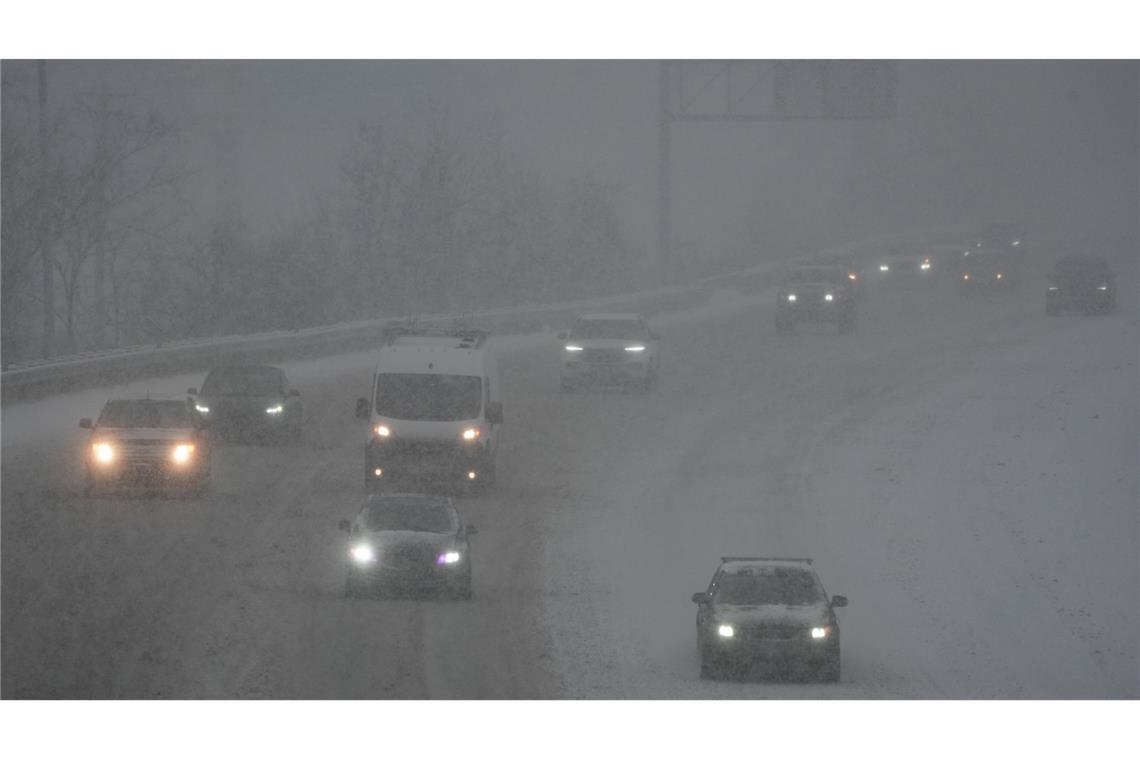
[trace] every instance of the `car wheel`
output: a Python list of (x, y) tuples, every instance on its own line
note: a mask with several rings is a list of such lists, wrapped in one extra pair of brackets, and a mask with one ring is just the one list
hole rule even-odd
[(1047, 298), (1045, 306), (1045, 311), (1047, 316), (1057, 316), (1059, 312), (1058, 308), (1052, 300)]
[(472, 599), (473, 594), (471, 577), (468, 575), (464, 582), (450, 591), (450, 597), (454, 600), (468, 601)]
[(702, 654), (700, 660), (700, 678), (703, 680), (718, 680), (722, 678), (722, 673), (716, 662), (709, 655)]
[(832, 683), (840, 681), (841, 663), (839, 652), (834, 652), (820, 670), (820, 680)]
[(560, 392), (565, 393), (571, 393), (576, 390), (576, 386), (574, 382), (566, 378), (561, 378), (560, 383)]
[(85, 478), (83, 492), (84, 497), (89, 498), (95, 494), (96, 486), (94, 479), (88, 474)]
[(344, 594), (346, 598), (359, 598), (363, 596), (363, 591), (362, 584), (351, 574), (346, 575)]

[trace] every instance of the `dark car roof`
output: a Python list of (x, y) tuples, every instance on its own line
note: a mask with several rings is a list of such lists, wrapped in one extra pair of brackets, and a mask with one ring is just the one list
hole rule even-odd
[(1054, 273), (1062, 275), (1071, 276), (1085, 274), (1101, 274), (1109, 272), (1108, 264), (1101, 258), (1086, 254), (1070, 254), (1061, 257), (1054, 263)]

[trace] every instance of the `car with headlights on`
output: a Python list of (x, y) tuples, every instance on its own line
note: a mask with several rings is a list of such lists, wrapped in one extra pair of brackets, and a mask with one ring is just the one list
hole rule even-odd
[(389, 494), (373, 493), (366, 498), (354, 520), (342, 520), (338, 527), (348, 534), (345, 596), (359, 597), (371, 591), (443, 592), (454, 599), (470, 599), (472, 595), (472, 571), (469, 538), (477, 532), (475, 527), (464, 523), (450, 497), (419, 494)]
[(560, 387), (562, 391), (572, 391), (587, 385), (632, 386), (645, 390), (655, 389), (659, 379), (660, 339), (641, 315), (629, 313), (582, 314), (570, 330), (557, 333), (561, 348)]
[(776, 329), (782, 332), (790, 330), (800, 322), (820, 322), (836, 324), (841, 333), (853, 332), (857, 323), (857, 296), (846, 269), (838, 266), (800, 266), (792, 269), (785, 273), (777, 293), (775, 320)]
[(208, 421), (211, 430), (223, 438), (248, 438), (297, 441), (301, 440), (303, 408), (299, 391), (290, 387), (283, 369), (271, 366), (234, 364), (215, 368), (209, 372), (201, 387), (188, 389), (189, 399), (195, 414), (202, 420)]
[(936, 282), (936, 272), (935, 259), (926, 250), (916, 246), (899, 246), (894, 246), (874, 263), (872, 270), (875, 282), (881, 285), (892, 285), (899, 287), (922, 285), (933, 286)]
[(1077, 310), (1084, 314), (1108, 314), (1114, 310), (1116, 297), (1116, 276), (1103, 259), (1088, 254), (1069, 254), (1058, 259), (1047, 276), (1046, 313), (1052, 316), (1067, 310)]
[(744, 674), (757, 666), (764, 666), (791, 675), (815, 675), (826, 681), (838, 681), (840, 676), (840, 631), (835, 609), (847, 605), (846, 596), (829, 597), (809, 558), (723, 557), (706, 591), (694, 594), (691, 600), (698, 605), (696, 624), (701, 678), (711, 678)]
[(91, 431), (84, 453), (85, 479), (85, 494), (89, 496), (104, 491), (136, 489), (201, 493), (208, 489), (210, 480), (210, 444), (184, 400), (139, 399), (116, 399), (107, 401), (97, 419), (84, 418), (80, 420), (80, 427)]
[(1020, 258), (1006, 250), (994, 248), (975, 249), (963, 261), (958, 281), (959, 290), (964, 292), (973, 291), (989, 291), (998, 290), (1011, 291), (1017, 288), (1020, 270)]

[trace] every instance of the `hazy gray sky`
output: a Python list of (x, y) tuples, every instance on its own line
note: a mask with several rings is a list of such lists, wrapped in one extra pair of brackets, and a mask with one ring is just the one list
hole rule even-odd
[[(1105, 225), (1108, 218), (1135, 218), (1137, 155), (1137, 80), (1135, 63), (1003, 62), (950, 61), (900, 64), (899, 117), (892, 122), (800, 122), (776, 124), (678, 124), (673, 127), (675, 246), (694, 255), (715, 255), (760, 245), (819, 244), (844, 235), (853, 224), (865, 230), (1000, 216), (1020, 217), (1028, 223)], [(52, 97), (58, 103), (70, 92), (104, 87), (150, 99), (185, 127), (185, 151), (198, 175), (196, 205), (208, 212), (216, 185), (213, 146), (220, 131), (235, 129), (243, 136), (236, 175), (242, 206), (254, 230), (275, 226), (332, 185), (342, 149), (361, 119), (381, 119), (397, 132), (413, 129), (432, 108), (444, 110), (457, 133), (475, 149), (495, 136), (512, 162), (552, 183), (588, 172), (621, 188), (623, 221), (633, 244), (648, 249), (656, 244), (658, 66), (657, 62), (404, 61), (223, 61), (105, 62), (51, 62)], [(19, 76), (31, 70), (27, 63), (8, 63), (5, 72)]]

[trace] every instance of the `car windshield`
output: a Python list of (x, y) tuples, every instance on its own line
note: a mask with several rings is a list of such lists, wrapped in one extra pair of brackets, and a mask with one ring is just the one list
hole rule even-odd
[(426, 503), (421, 500), (398, 501), (386, 500), (368, 505), (363, 512), (363, 528), (368, 531), (408, 531), (438, 533), (452, 533), (456, 528), (451, 509), (446, 504)]
[(273, 367), (244, 367), (242, 368), (230, 368), (211, 371), (204, 383), (201, 392), (203, 396), (260, 396), (281, 394), (284, 389), (284, 375), (280, 369)]
[(1103, 261), (1089, 257), (1065, 257), (1057, 261), (1054, 267), (1054, 275), (1066, 278), (1086, 278), (1090, 279), (1107, 277), (1108, 269)]
[(970, 257), (969, 264), (970, 268), (999, 270), (1010, 265), (1010, 260), (1007, 255), (999, 253), (980, 253)]
[(785, 275), (785, 283), (790, 284), (838, 284), (847, 281), (847, 272), (841, 269), (826, 268), (828, 269), (811, 269), (793, 270)]
[(635, 320), (618, 320), (591, 319), (589, 320), (580, 320), (573, 329), (571, 337), (581, 339), (645, 339), (645, 331), (641, 323)]
[(759, 569), (727, 574), (722, 577), (716, 588), (714, 599), (717, 603), (737, 605), (811, 605), (820, 601), (821, 596), (813, 575), (806, 571), (794, 568), (761, 568)]
[(481, 377), (462, 375), (384, 373), (377, 376), (375, 404), (376, 414), (396, 419), (434, 421), (453, 421), (473, 419), (480, 415), (482, 396), (482, 382)]
[(118, 428), (187, 428), (192, 427), (191, 417), (186, 403), (179, 401), (138, 400), (140, 401), (111, 401), (106, 404), (98, 420), (98, 426)]

